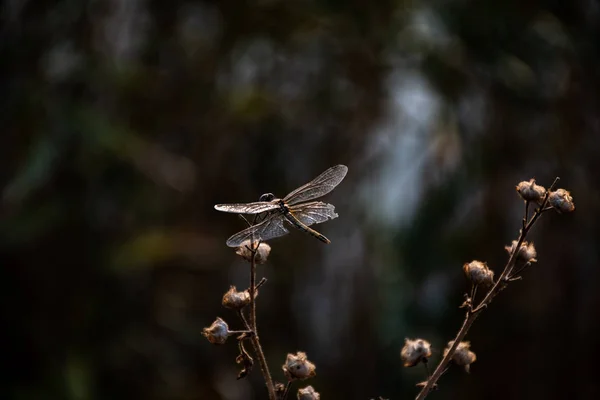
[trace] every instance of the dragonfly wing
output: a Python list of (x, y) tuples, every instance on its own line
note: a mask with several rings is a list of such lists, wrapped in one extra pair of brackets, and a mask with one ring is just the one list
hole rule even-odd
[(290, 207), (290, 211), (299, 221), (308, 226), (314, 224), (324, 222), (338, 217), (338, 215), (335, 211), (335, 207), (331, 204), (317, 201), (295, 205)]
[(265, 212), (274, 210), (279, 208), (278, 204), (270, 202), (254, 202), (250, 203), (244, 203), (222, 204), (218, 204), (213, 207), (217, 210), (224, 212), (240, 214), (259, 214)]
[(343, 180), (347, 173), (348, 169), (345, 165), (337, 165), (330, 168), (314, 179), (310, 182), (296, 189), (290, 193), (283, 199), (287, 204), (291, 205), (315, 199), (328, 193), (332, 190)]
[(264, 221), (243, 230), (231, 236), (226, 243), (228, 247), (239, 247), (244, 241), (253, 239), (265, 241), (274, 238), (285, 235), (289, 232), (284, 225), (284, 219), (282, 214), (277, 214), (268, 218)]

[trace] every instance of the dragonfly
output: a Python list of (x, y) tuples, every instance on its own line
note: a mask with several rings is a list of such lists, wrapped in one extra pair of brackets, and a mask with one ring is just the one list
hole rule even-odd
[(255, 240), (266, 241), (289, 233), (288, 227), (293, 227), (310, 235), (327, 244), (331, 243), (329, 239), (308, 226), (338, 217), (334, 205), (318, 201), (310, 201), (325, 195), (333, 190), (346, 176), (348, 169), (345, 165), (337, 165), (328, 169), (309, 182), (291, 192), (282, 199), (275, 197), (271, 192), (261, 195), (258, 202), (226, 204), (218, 204), (214, 206), (216, 210), (231, 213), (257, 215), (266, 213), (263, 220), (231, 236), (226, 243), (228, 247), (239, 247), (247, 240)]

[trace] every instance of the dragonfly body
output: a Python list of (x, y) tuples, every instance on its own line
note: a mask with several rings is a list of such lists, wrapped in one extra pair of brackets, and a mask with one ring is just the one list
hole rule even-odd
[(279, 200), (280, 202), (280, 208), (281, 212), (289, 223), (293, 225), (298, 229), (318, 239), (327, 244), (332, 243), (329, 239), (322, 234), (306, 225), (299, 220), (293, 213), (283, 200)]
[(267, 240), (284, 235), (288, 233), (286, 224), (309, 234), (325, 243), (330, 243), (330, 239), (308, 226), (317, 223), (338, 217), (333, 205), (317, 201), (309, 201), (327, 194), (341, 182), (347, 173), (347, 167), (343, 165), (338, 165), (328, 169), (310, 182), (293, 191), (282, 199), (277, 198), (271, 193), (263, 194), (258, 202), (251, 203), (221, 204), (215, 205), (215, 209), (226, 212), (242, 214), (267, 214), (262, 221), (230, 237), (227, 241), (227, 245), (231, 247), (238, 247), (246, 240)]
[(283, 199), (274, 198), (276, 197), (271, 193), (268, 193), (261, 195), (259, 201), (275, 203), (280, 207), (276, 212), (280, 212), (285, 218), (287, 222), (294, 226), (298, 229), (318, 239), (327, 244), (332, 243), (329, 239), (317, 231), (309, 227), (303, 223), (297, 218), (295, 216)]

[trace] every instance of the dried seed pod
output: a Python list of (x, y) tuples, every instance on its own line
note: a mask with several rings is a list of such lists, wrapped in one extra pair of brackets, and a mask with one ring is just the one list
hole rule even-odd
[(229, 331), (227, 323), (225, 321), (218, 317), (212, 324), (210, 327), (204, 329), (202, 334), (208, 339), (210, 343), (217, 344), (224, 344), (229, 336)]
[[(525, 262), (536, 262), (537, 252), (535, 248), (534, 244), (526, 241), (522, 241), (521, 245), (517, 254), (517, 260)], [(510, 256), (514, 250), (517, 245), (518, 241), (513, 240), (510, 246), (504, 246)]]
[[(246, 290), (241, 292), (237, 291), (236, 286), (231, 286), (229, 290), (224, 294), (222, 301), (223, 306), (230, 309), (239, 310), (249, 304), (251, 300), (249, 290)], [(258, 294), (258, 291), (255, 291), (255, 299)]]
[(300, 400), (320, 400), (320, 394), (314, 390), (313, 386), (308, 386), (304, 388), (300, 388), (297, 393), (297, 399)]
[(413, 340), (406, 338), (405, 343), (401, 351), (401, 358), (403, 362), (404, 367), (412, 367), (416, 365), (421, 362), (426, 363), (432, 354), (431, 350), (431, 346), (429, 342), (423, 339), (417, 339)]
[(316, 375), (315, 368), (316, 370), (316, 366), (308, 360), (306, 354), (303, 352), (298, 352), (295, 354), (288, 354), (285, 363), (282, 367), (283, 371), (286, 376), (290, 381), (295, 380), (302, 380), (310, 378)]
[[(256, 255), (255, 260), (257, 264), (263, 264), (266, 262), (269, 255), (271, 251), (271, 246), (266, 243), (261, 242), (256, 250)], [(246, 260), (250, 262), (252, 261), (253, 253), (251, 244), (251, 240), (245, 240), (236, 250), (236, 254), (237, 254)], [(253, 245), (256, 246), (256, 240)]]
[(550, 192), (548, 199), (549, 204), (556, 209), (559, 213), (565, 213), (574, 211), (575, 207), (574, 205), (572, 195), (571, 197), (570, 192), (564, 189), (557, 189), (556, 191)]
[(463, 264), (463, 270), (467, 277), (472, 283), (476, 285), (481, 285), (488, 286), (494, 283), (493, 282), (494, 272), (488, 267), (486, 263), (481, 261), (473, 260), (472, 262)]
[(537, 203), (541, 203), (546, 193), (546, 189), (543, 187), (535, 183), (535, 179), (531, 179), (530, 181), (523, 181), (519, 183), (516, 187), (516, 189), (519, 194), (524, 200)]
[[(453, 353), (452, 361), (456, 364), (460, 366), (464, 366), (467, 373), (470, 372), (470, 364), (476, 361), (476, 354), (470, 350), (470, 341), (464, 341), (459, 343), (454, 354)], [(453, 345), (455, 341), (449, 341), (448, 345), (444, 351), (444, 356), (446, 356)]]

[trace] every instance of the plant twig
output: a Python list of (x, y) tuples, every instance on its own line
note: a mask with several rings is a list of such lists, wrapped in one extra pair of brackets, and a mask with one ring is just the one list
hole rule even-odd
[(507, 278), (508, 279), (512, 281), (513, 280), (517, 280), (521, 279), (521, 276), (520, 276), (524, 271), (530, 267), (531, 267), (532, 263), (531, 262), (527, 262), (517, 270), (512, 272)]
[(512, 250), (508, 261), (496, 282), (481, 301), (477, 307), (473, 308), (468, 308), (463, 323), (456, 336), (451, 347), (437, 366), (433, 373), (421, 390), (415, 400), (421, 400), (425, 399), (447, 368), (455, 353), (457, 348), (468, 332), (470, 328), (477, 318), (487, 307), (498, 293), (504, 289), (509, 281), (510, 276), (516, 262), (521, 246), (530, 230), (538, 219), (548, 208), (546, 208), (549, 194), (559, 180), (558, 176), (549, 188), (544, 197), (542, 204), (536, 210), (532, 217), (528, 222), (528, 202), (526, 202), (525, 210), (525, 214), (517, 243)]
[(252, 335), (253, 333), (253, 331), (249, 330), (230, 330), (229, 332), (228, 330), (228, 335), (231, 336), (236, 335), (247, 334)]
[[(276, 395), (272, 379), (260, 341), (257, 329), (256, 306), (255, 298), (256, 294), (256, 256), (258, 248), (260, 245), (260, 239), (256, 245), (254, 245), (254, 238), (251, 239), (252, 256), (251, 261), (250, 284), (249, 292), (250, 296), (250, 320), (249, 324), (250, 328), (254, 333), (250, 339), (258, 359), (261, 371), (266, 384), (270, 400), (276, 400)], [(244, 321), (243, 314), (240, 310), (240, 315)]]
[(283, 393), (281, 397), (281, 400), (286, 400), (290, 390), (292, 383), (292, 381), (288, 381), (285, 388)]

